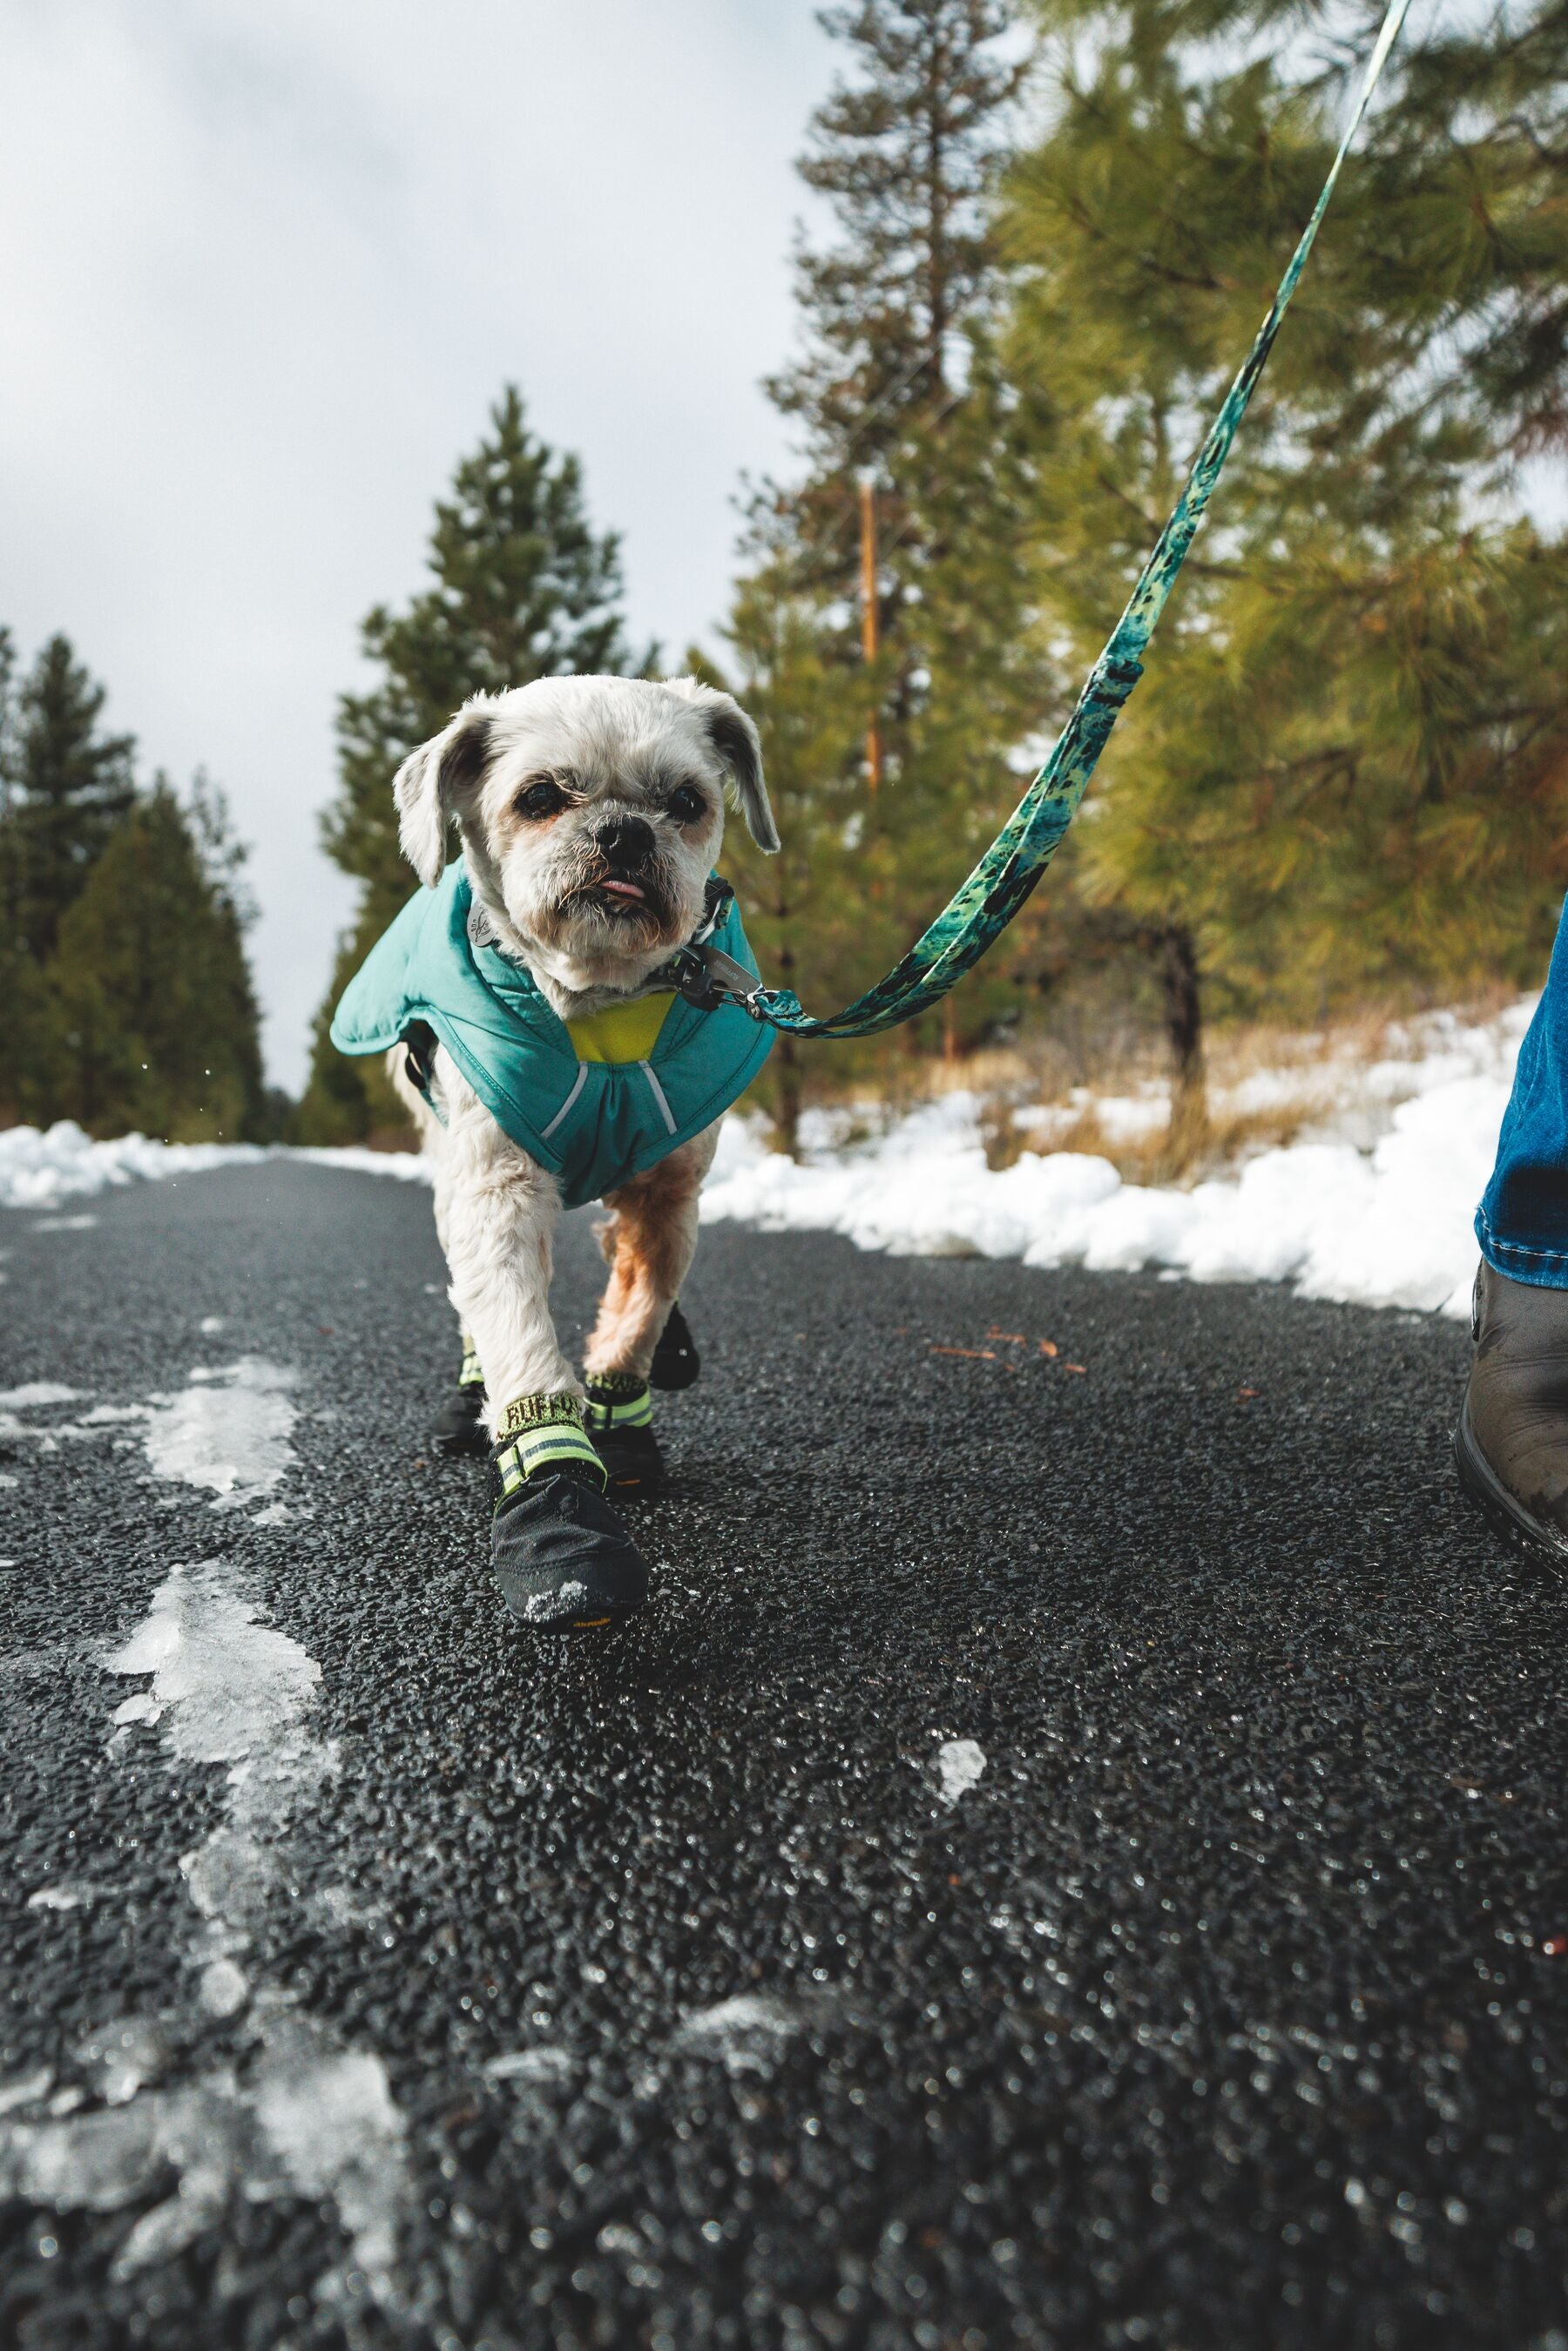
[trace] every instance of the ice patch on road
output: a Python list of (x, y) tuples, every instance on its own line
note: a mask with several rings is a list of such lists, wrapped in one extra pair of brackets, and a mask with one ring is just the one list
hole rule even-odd
[(485, 2078), (492, 2082), (534, 2085), (560, 2083), (570, 2078), (575, 2068), (570, 2051), (557, 2045), (540, 2045), (526, 2050), (502, 2053), (486, 2062), (482, 2069)]
[(300, 1726), (320, 1679), (320, 1668), (298, 1643), (260, 1622), (257, 1607), (233, 1590), (233, 1572), (225, 1562), (177, 1566), (154, 1595), (146, 1616), (106, 1663), (106, 1670), (120, 1675), (152, 1675), (152, 1689), (137, 1697), (172, 1716), (165, 1739), (183, 1761), (246, 1762), (247, 1773), (259, 1757), (271, 1766), (309, 1751), (311, 1744)]
[(14, 1409), (27, 1409), (80, 1401), (82, 1392), (57, 1382), (41, 1380), (27, 1383), (9, 1390), (0, 1391), (0, 1407)]
[(689, 2011), (670, 2043), (677, 2053), (722, 2063), (731, 2077), (773, 2071), (788, 2042), (804, 2029), (803, 2020), (779, 1999), (743, 1993), (701, 2011)]
[(149, 1464), (158, 1476), (177, 1479), (242, 1504), (267, 1494), (278, 1484), (294, 1459), (291, 1435), (298, 1413), (289, 1395), (298, 1376), (291, 1370), (257, 1357), (246, 1357), (221, 1370), (193, 1370), (187, 1390), (157, 1397), (145, 1441)]
[(945, 1740), (936, 1750), (941, 1801), (951, 1806), (979, 1782), (987, 1767), (988, 1759), (982, 1748), (972, 1738)]
[(0, 2116), (42, 2101), (53, 2085), (54, 2074), (52, 2067), (47, 2065), (28, 2074), (0, 2083)]
[(203, 1949), (244, 1948), (248, 1922), (268, 1899), (281, 1866), (275, 1842), (299, 1802), (312, 1793), (336, 1767), (335, 1749), (312, 1738), (306, 1721), (320, 1680), (320, 1667), (297, 1641), (261, 1621), (261, 1612), (239, 1589), (229, 1563), (215, 1560), (176, 1567), (154, 1595), (146, 1616), (104, 1666), (111, 1674), (152, 1676), (151, 1690), (135, 1694), (143, 1709), (134, 1718), (119, 1707), (113, 1719), (162, 1723), (164, 1746), (181, 1762), (229, 1764), (225, 1823), (181, 1863), (194, 1905), (214, 1927)]
[[(190, 1946), (202, 2011), (225, 2022), (248, 2011), (246, 2057), (177, 2088), (153, 2088), (165, 2057), (155, 2019), (119, 2019), (80, 2052), (105, 2108), (76, 2116), (79, 2089), (38, 2118), (0, 2124), (0, 2191), (60, 2210), (113, 2211), (176, 2180), (175, 2189), (134, 2223), (116, 2258), (115, 2274), (131, 2279), (222, 2225), (232, 2205), (296, 2199), (334, 2204), (366, 2289), (337, 2272), (318, 2283), (319, 2297), (350, 2302), (363, 2289), (386, 2309), (402, 2308), (394, 2271), (398, 2223), (413, 2195), (404, 2125), (379, 2055), (344, 2047), (326, 2026), (284, 2011), (288, 1995), (253, 1987), (238, 1957), (249, 1949), (261, 1912), (287, 1884), (286, 1838), (293, 1815), (336, 1767), (336, 1750), (309, 1729), (321, 1668), (298, 1642), (267, 1624), (227, 1562), (211, 1560), (172, 1569), (131, 1634), (104, 1664), (115, 1675), (150, 1675), (152, 1687), (115, 1709), (115, 1719), (161, 1724), (164, 1748), (179, 1763), (226, 1766), (224, 1821), (181, 1865), (200, 1927)], [(13, 2110), (40, 2104), (53, 2078), (37, 2074), (11, 2086)]]
[(174, 2173), (178, 2189), (137, 2220), (116, 2257), (114, 2274), (126, 2280), (172, 2256), (222, 2222), (234, 2201), (330, 2200), (352, 2242), (352, 2258), (375, 2301), (394, 2307), (398, 2298), (392, 2273), (399, 2214), (407, 2193), (406, 2133), (379, 2057), (338, 2047), (325, 2029), (299, 2017), (270, 2020), (259, 2053), (242, 2078), (222, 2067), (186, 2087), (133, 2095), (122, 2104), (68, 2119), (16, 2122), (0, 2128), (0, 2192), (59, 2210), (114, 2211), (156, 2190)]

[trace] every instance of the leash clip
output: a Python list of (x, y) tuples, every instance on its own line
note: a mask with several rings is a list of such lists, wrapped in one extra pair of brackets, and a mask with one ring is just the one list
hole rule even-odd
[(733, 1003), (752, 1010), (751, 998), (760, 984), (750, 970), (709, 943), (727, 920), (734, 900), (733, 887), (716, 873), (706, 884), (704, 917), (691, 938), (675, 952), (664, 971), (684, 1000), (702, 1011), (713, 1011)]
[(687, 1003), (703, 1011), (713, 1011), (733, 1002), (749, 1008), (751, 996), (759, 984), (748, 969), (713, 946), (687, 946), (678, 950), (669, 967), (676, 990)]

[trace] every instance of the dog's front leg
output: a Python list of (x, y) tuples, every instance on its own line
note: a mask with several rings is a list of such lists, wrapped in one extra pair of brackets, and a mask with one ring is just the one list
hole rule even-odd
[(579, 1403), (582, 1389), (559, 1345), (549, 1307), (553, 1238), (559, 1199), (553, 1178), (506, 1135), (476, 1099), (468, 1103), (454, 1109), (442, 1142), (436, 1184), (438, 1225), (447, 1258), (452, 1302), (484, 1365), (486, 1394), (486, 1419), (493, 1442), (501, 1438), (510, 1408), (521, 1399), (556, 1394)]
[(560, 1351), (549, 1307), (553, 1234), (559, 1206), (555, 1180), (506, 1135), (465, 1086), (449, 1076), (442, 1090), (447, 1122), (436, 1155), (438, 1206), (451, 1280), (451, 1299), (483, 1364), (495, 1484), (491, 1557), (504, 1593), (514, 1612), (542, 1630), (603, 1625), (641, 1606), (649, 1588), (647, 1569), (604, 1496), (605, 1471), (584, 1428), (582, 1388)]
[(695, 1251), (700, 1189), (716, 1149), (717, 1123), (604, 1199), (611, 1217), (599, 1230), (611, 1274), (585, 1353), (587, 1421), (614, 1489), (652, 1493), (663, 1483), (663, 1461), (652, 1427), (653, 1409), (648, 1377), (655, 1350)]

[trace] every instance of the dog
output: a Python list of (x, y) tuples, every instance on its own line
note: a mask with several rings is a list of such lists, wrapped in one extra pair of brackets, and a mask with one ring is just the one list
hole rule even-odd
[[(699, 1192), (714, 1156), (721, 1117), (763, 1060), (770, 1036), (737, 1008), (697, 1012), (674, 993), (667, 966), (709, 924), (727, 799), (765, 852), (779, 848), (756, 726), (732, 697), (697, 681), (570, 675), (469, 699), (441, 732), (405, 758), (392, 784), (401, 849), (427, 893), (404, 910), (345, 995), (332, 1034), (350, 1052), (387, 1045), (391, 1080), (416, 1122), (434, 1180), (435, 1221), (465, 1339), (469, 1394), (483, 1381), (483, 1426), (497, 1469), (492, 1555), (507, 1601), (529, 1625), (550, 1631), (612, 1624), (647, 1598), (648, 1571), (605, 1492), (604, 1460), (629, 1460), (644, 1489), (658, 1477), (647, 1376), (695, 1250)], [(610, 1274), (579, 1375), (563, 1351), (549, 1307), (553, 1232), (561, 1205), (598, 1188), (609, 1217), (600, 1230)], [(753, 969), (737, 916), (713, 935)], [(461, 842), (460, 865), (446, 863), (452, 827)]]

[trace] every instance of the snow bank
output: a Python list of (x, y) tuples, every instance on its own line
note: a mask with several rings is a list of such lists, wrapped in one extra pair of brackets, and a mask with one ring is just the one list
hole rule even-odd
[(39, 1210), (140, 1179), (177, 1179), (223, 1166), (254, 1165), (277, 1155), (406, 1180), (425, 1180), (423, 1163), (416, 1154), (375, 1152), (356, 1148), (329, 1150), (219, 1144), (171, 1144), (137, 1134), (95, 1142), (75, 1122), (62, 1121), (46, 1130), (22, 1126), (0, 1131), (0, 1207)]
[(258, 1145), (169, 1144), (134, 1134), (102, 1142), (93, 1141), (75, 1122), (62, 1121), (47, 1130), (21, 1126), (0, 1131), (0, 1206), (27, 1208), (46, 1208), (140, 1178), (177, 1176), (226, 1165), (255, 1163), (267, 1155)]
[[(701, 1205), (704, 1220), (838, 1232), (865, 1249), (915, 1255), (972, 1255), (1126, 1271), (1158, 1265), (1198, 1280), (1263, 1280), (1292, 1282), (1303, 1295), (1463, 1314), (1476, 1256), (1470, 1219), (1490, 1172), (1517, 1052), (1535, 1001), (1526, 998), (1492, 1021), (1469, 1023), (1442, 1013), (1390, 1032), (1388, 1053), (1372, 1062), (1330, 1049), (1298, 1068), (1259, 1071), (1218, 1095), (1217, 1108), (1236, 1112), (1296, 1105), (1311, 1122), (1298, 1142), (1259, 1153), (1231, 1174), (1188, 1189), (1129, 1185), (1104, 1157), (1032, 1149), (1004, 1171), (988, 1168), (980, 1137), (981, 1102), (961, 1092), (919, 1108), (869, 1142), (852, 1141), (860, 1115), (838, 1110), (807, 1114), (800, 1165), (768, 1151), (761, 1119), (730, 1118)], [(217, 1144), (169, 1145), (135, 1135), (99, 1144), (70, 1123), (0, 1132), (0, 1206), (41, 1209), (138, 1178), (175, 1177), (277, 1156), (409, 1182), (427, 1179), (416, 1154)], [(1016, 1124), (1045, 1144), (1091, 1107), (1106, 1135), (1119, 1139), (1156, 1128), (1166, 1113), (1163, 1090), (1153, 1086), (1132, 1097), (1076, 1095), (1066, 1107), (1020, 1109)]]
[[(767, 1229), (827, 1229), (890, 1254), (984, 1256), (1128, 1271), (1160, 1265), (1199, 1280), (1290, 1280), (1302, 1295), (1464, 1314), (1477, 1253), (1470, 1221), (1490, 1172), (1517, 1051), (1534, 1003), (1527, 999), (1491, 1022), (1470, 1025), (1439, 1015), (1399, 1033), (1396, 1055), (1365, 1066), (1327, 1062), (1302, 1072), (1261, 1073), (1246, 1083), (1260, 1102), (1307, 1098), (1316, 1123), (1301, 1142), (1260, 1152), (1232, 1175), (1186, 1189), (1128, 1185), (1106, 1158), (1070, 1153), (1031, 1154), (995, 1173), (985, 1164), (978, 1099), (960, 1092), (918, 1109), (870, 1144), (844, 1144), (841, 1118), (810, 1126), (803, 1165), (768, 1152), (757, 1122), (730, 1121), (701, 1205), (705, 1221), (738, 1220)], [(1102, 1123), (1113, 1133), (1137, 1123), (1103, 1103)]]

